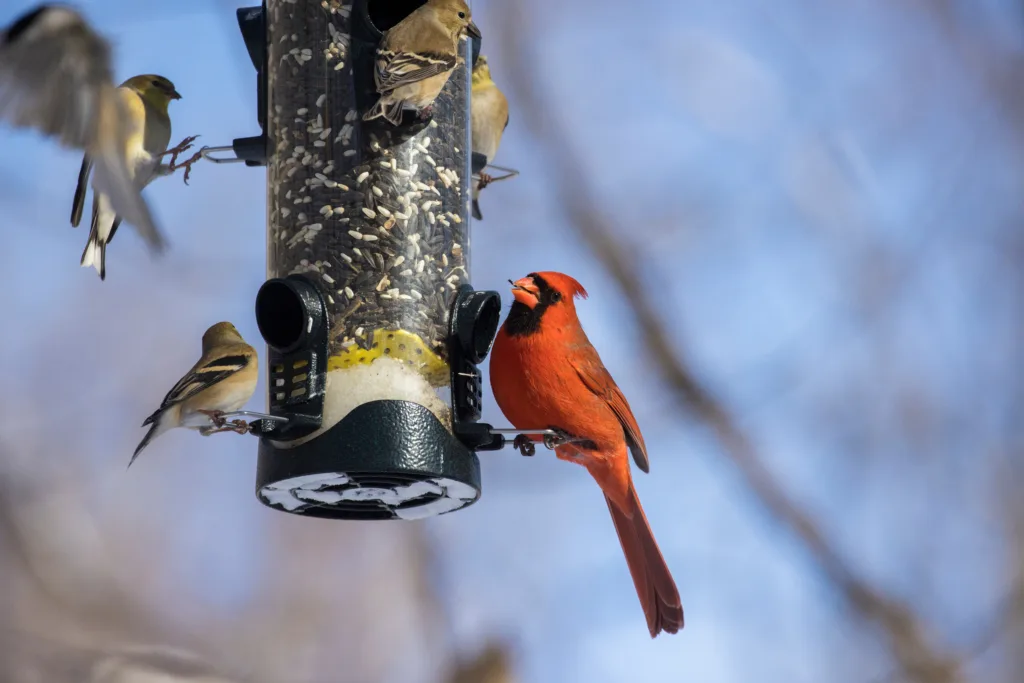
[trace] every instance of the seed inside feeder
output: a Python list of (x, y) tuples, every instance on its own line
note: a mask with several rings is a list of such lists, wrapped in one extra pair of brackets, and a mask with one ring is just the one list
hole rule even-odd
[[(354, 69), (341, 70), (350, 59), (347, 37), (357, 19), (340, 3), (298, 5), (286, 0), (268, 0), (270, 36), (268, 134), (273, 144), (269, 164), (269, 277), (281, 277), (305, 267), (329, 296), (330, 340), (324, 428), (330, 427), (356, 405), (380, 398), (404, 398), (425, 405), (446, 424), (451, 422), (445, 400), (438, 399), (451, 383), (446, 348), (448, 310), (451, 302), (455, 267), (468, 268), (467, 254), (453, 247), (468, 244), (468, 192), (457, 179), (469, 176), (469, 127), (466, 119), (467, 65), (460, 66), (435, 102), (432, 124), (406, 139), (389, 125), (364, 124), (355, 94)], [(294, 42), (279, 43), (279, 37), (295, 33), (311, 39), (288, 56)], [(311, 225), (288, 208), (297, 204), (318, 222)], [(450, 264), (441, 270), (427, 264)], [(322, 83), (329, 83), (329, 99), (323, 88)]]

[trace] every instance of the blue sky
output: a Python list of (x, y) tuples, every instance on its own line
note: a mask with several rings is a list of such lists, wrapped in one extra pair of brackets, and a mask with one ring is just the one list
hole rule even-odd
[[(936, 637), (957, 641), (997, 598), (1003, 549), (985, 501), (991, 470), (968, 466), (987, 445), (998, 448), (1011, 402), (1004, 378), (1014, 357), (1012, 292), (1001, 245), (1019, 217), (1020, 160), (1006, 115), (994, 105), (965, 58), (921, 9), (874, 0), (841, 7), (804, 0), (779, 0), (768, 5), (735, 2), (533, 3), (532, 57), (546, 64), (537, 86), (547, 93), (555, 121), (570, 122), (588, 181), (640, 253), (680, 349), (728, 406), (796, 498), (815, 513), (858, 570), (938, 622)], [(871, 679), (888, 669), (877, 643), (854, 626), (793, 539), (763, 514), (707, 432), (674, 404), (644, 354), (619, 291), (565, 225), (543, 151), (521, 123), (513, 95), (511, 118), (497, 161), (523, 173), (484, 192), (484, 222), (473, 225), (473, 285), (507, 294), (505, 281), (538, 270), (563, 270), (580, 280), (592, 296), (577, 306), (584, 326), (633, 406), (651, 452), (651, 475), (636, 474), (639, 495), (682, 594), (688, 624), (682, 634), (650, 640), (605, 507), (587, 473), (544, 453), (528, 461), (510, 451), (483, 455), (484, 498), (472, 508), (428, 523), (444, 569), (437, 578), (461, 648), (471, 652), (489, 634), (512, 637), (524, 681), (758, 683)], [(166, 258), (152, 260), (135, 234), (124, 231), (108, 252), (107, 282), (77, 265), (88, 231), (66, 224), (80, 158), (37, 137), (0, 128), (0, 198), (7, 218), (0, 267), (10, 283), (0, 365), (10, 395), (21, 397), (0, 419), (5, 442), (24, 445), (14, 467), (30, 474), (53, 452), (88, 482), (83, 496), (110, 534), (142, 539), (158, 533), (163, 597), (150, 597), (172, 620), (226, 619), (256, 599), (265, 576), (256, 570), (283, 531), (314, 524), (325, 547), (343, 537), (347, 525), (287, 517), (261, 507), (252, 494), (256, 442), (172, 432), (153, 444), (128, 475), (122, 468), (143, 432), (136, 427), (198, 354), (200, 334), (213, 322), (229, 318), (256, 344), (253, 297), (264, 276), (265, 173), (237, 165), (197, 165), (188, 188), (177, 179), (161, 180), (146, 191), (172, 242)], [(254, 80), (229, 2), (138, 3), (106, 0), (80, 3), (116, 44), (118, 78), (150, 71), (168, 76), (185, 98), (172, 104), (173, 140), (197, 133), (211, 146), (256, 133)], [(990, 0), (957, 17), (977, 35), (1011, 55), (1022, 48), (1020, 14), (1007, 2)], [(508, 82), (497, 46), (503, 39), (496, 3), (472, 4), (497, 83)], [(933, 437), (911, 430), (907, 405), (922, 405)], [(329, 655), (309, 654), (309, 680), (348, 680), (316, 670)], [(931, 523), (945, 529), (934, 544), (920, 541), (920, 528)], [(1, 16), (13, 16), (29, 4), (0, 0)], [(418, 680), (396, 663), (385, 680)], [(955, 503), (955, 515), (936, 503), (937, 489)], [(504, 423), (491, 401), (484, 418)], [(360, 534), (395, 534), (377, 526)]]

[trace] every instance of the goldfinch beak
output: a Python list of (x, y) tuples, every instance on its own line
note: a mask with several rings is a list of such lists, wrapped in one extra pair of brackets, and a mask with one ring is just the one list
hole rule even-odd
[(183, 98), (182, 97), (176, 90), (177, 89), (172, 89), (171, 94), (170, 93), (171, 98), (175, 100), (179, 100)]
[(470, 21), (466, 28), (466, 30), (469, 35), (478, 39), (482, 39), (482, 35), (479, 29), (473, 21)]

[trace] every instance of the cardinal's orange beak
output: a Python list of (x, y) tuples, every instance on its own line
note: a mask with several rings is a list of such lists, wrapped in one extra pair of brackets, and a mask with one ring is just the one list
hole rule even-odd
[(525, 277), (514, 282), (509, 280), (512, 285), (512, 293), (515, 300), (520, 303), (532, 308), (539, 303), (539, 297), (540, 293), (538, 288), (531, 277)]

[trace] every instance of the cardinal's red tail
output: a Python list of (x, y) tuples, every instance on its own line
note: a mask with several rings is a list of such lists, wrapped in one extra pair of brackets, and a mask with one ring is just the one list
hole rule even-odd
[(677, 587), (652, 533), (634, 489), (630, 486), (629, 501), (632, 505), (631, 518), (617, 508), (606, 495), (606, 501), (643, 609), (652, 639), (660, 632), (675, 633), (684, 626), (684, 616)]

